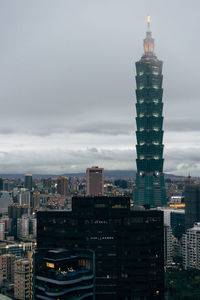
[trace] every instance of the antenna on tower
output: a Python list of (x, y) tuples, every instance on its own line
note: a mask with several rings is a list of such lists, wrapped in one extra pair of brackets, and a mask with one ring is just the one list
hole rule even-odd
[(150, 31), (150, 15), (148, 15), (147, 18), (147, 30)]

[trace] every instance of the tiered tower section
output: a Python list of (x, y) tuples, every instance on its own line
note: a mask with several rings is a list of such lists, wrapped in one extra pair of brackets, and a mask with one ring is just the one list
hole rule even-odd
[(136, 78), (136, 96), (137, 100), (136, 107), (137, 115), (136, 119), (137, 129), (136, 134), (137, 140), (137, 144), (136, 148), (137, 152), (137, 157), (136, 161), (137, 165), (136, 186), (135, 190), (134, 203), (134, 207), (146, 205), (152, 207), (162, 206), (166, 204), (166, 195), (163, 170), (163, 134), (162, 125), (163, 127), (163, 119), (162, 112), (163, 108), (162, 97), (163, 93), (162, 84), (163, 75), (162, 74), (162, 61), (158, 60), (154, 53), (154, 40), (151, 36), (150, 27), (150, 19), (148, 16), (148, 28), (144, 42), (144, 54), (140, 60), (141, 61), (136, 62), (136, 69), (137, 73)]

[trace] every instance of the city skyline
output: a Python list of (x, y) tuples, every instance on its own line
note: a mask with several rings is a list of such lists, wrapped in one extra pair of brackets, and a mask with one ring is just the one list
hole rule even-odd
[(0, 126), (0, 173), (60, 173), (85, 171), (88, 166), (97, 165), (108, 170), (121, 169), (136, 170), (135, 132), (136, 128), (133, 116), (137, 115), (134, 107), (135, 99), (135, 71), (134, 62), (140, 58), (142, 49), (142, 41), (146, 27), (146, 14), (152, 15), (151, 27), (157, 42), (155, 52), (164, 63), (164, 127), (165, 161), (164, 172), (185, 175), (199, 176), (200, 167), (198, 153), (200, 142), (198, 135), (200, 124), (198, 113), (199, 104), (198, 75), (199, 63), (197, 55), (200, 45), (196, 38), (199, 28), (198, 19), (199, 3), (183, 1), (163, 3), (156, 1), (151, 4), (147, 1), (129, 1), (125, 4), (120, 1), (112, 0), (108, 3), (104, 1), (60, 1), (56, 3), (52, 1), (41, 1), (28, 2), (20, 0), (16, 3), (0, 2), (1, 45), (0, 56), (1, 97)]

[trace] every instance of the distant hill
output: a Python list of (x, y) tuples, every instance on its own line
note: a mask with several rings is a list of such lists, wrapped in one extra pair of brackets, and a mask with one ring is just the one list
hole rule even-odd
[[(134, 170), (104, 170), (104, 176), (105, 178), (122, 179), (135, 178), (136, 174), (136, 171)], [(9, 178), (18, 179), (16, 178), (24, 179), (24, 174), (0, 174), (0, 177), (3, 178)], [(41, 179), (50, 177), (55, 178), (59, 176), (58, 174), (33, 174), (33, 177), (37, 179)], [(86, 173), (85, 172), (82, 172), (78, 173), (71, 173), (59, 174), (63, 176), (74, 177), (79, 177), (77, 178), (83, 177), (83, 179), (86, 175)], [(165, 178), (181, 177), (185, 177), (183, 176), (178, 176), (171, 174), (165, 174)]]

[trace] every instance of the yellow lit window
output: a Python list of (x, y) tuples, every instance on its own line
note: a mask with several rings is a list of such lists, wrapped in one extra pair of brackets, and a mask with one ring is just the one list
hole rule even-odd
[(46, 266), (50, 268), (54, 268), (55, 267), (54, 263), (48, 262), (46, 262)]

